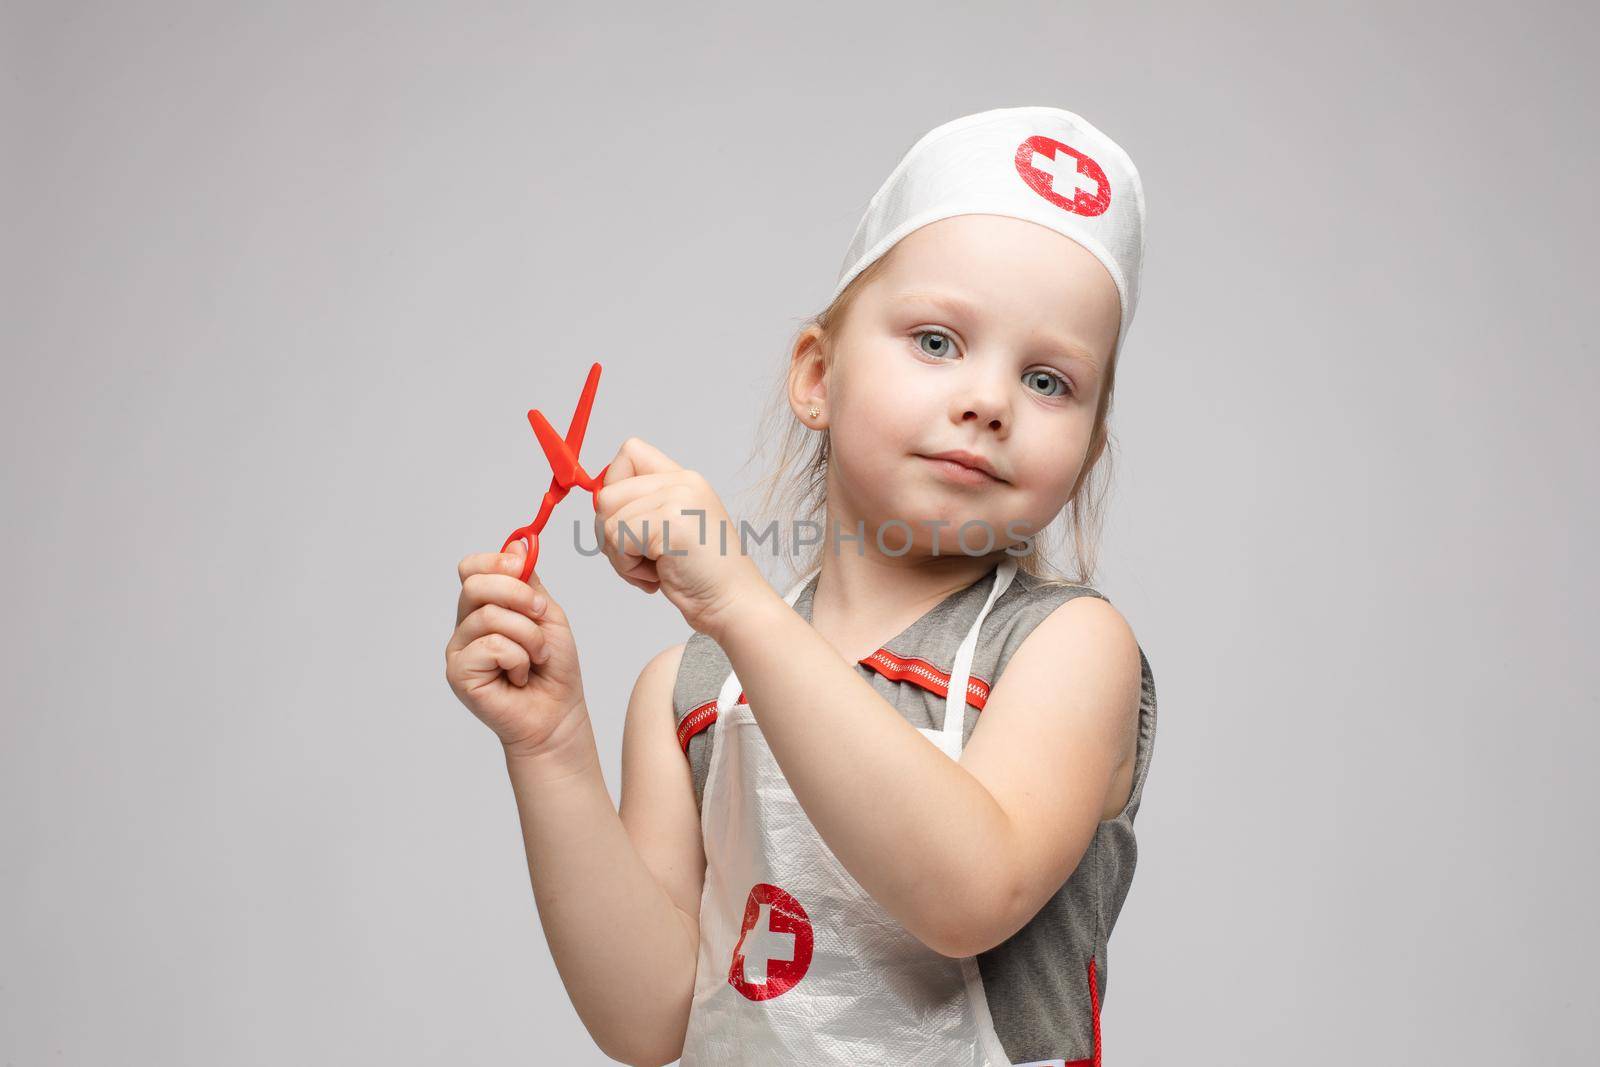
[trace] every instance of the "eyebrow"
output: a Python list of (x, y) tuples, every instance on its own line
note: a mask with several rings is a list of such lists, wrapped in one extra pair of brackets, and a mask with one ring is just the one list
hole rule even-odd
[[(957, 314), (972, 318), (977, 316), (977, 310), (974, 304), (962, 297), (949, 293), (913, 290), (900, 292), (890, 299), (897, 303), (929, 303), (943, 307)], [(1099, 363), (1086, 347), (1046, 332), (1044, 336), (1046, 343), (1058, 353), (1071, 361), (1081, 364), (1092, 375), (1099, 375)]]

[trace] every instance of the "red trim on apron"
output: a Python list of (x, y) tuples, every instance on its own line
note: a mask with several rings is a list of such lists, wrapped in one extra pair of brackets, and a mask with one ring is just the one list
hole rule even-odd
[(1066, 1062), (1066, 1067), (1102, 1067), (1101, 1029), (1100, 1006), (1097, 985), (1097, 971), (1095, 958), (1091, 957), (1088, 966), (1088, 979), (1092, 1013), (1092, 1054), (1090, 1058)]
[[(713, 699), (696, 707), (686, 714), (677, 727), (677, 735), (680, 746), (686, 754), (690, 739), (707, 728), (717, 720), (717, 700)], [(736, 703), (743, 704), (747, 703), (742, 690)]]
[[(890, 680), (910, 682), (940, 697), (946, 697), (951, 677), (927, 660), (912, 656), (899, 656), (884, 647), (859, 662)], [(990, 682), (974, 675), (969, 677), (965, 702), (981, 711), (985, 705), (990, 691)]]
[[(923, 658), (911, 656), (899, 656), (885, 648), (858, 662), (890, 680), (910, 682), (942, 698), (948, 694), (950, 675)], [(717, 720), (716, 699), (698, 706), (686, 714), (677, 727), (678, 742), (686, 755), (689, 740)], [(980, 677), (970, 676), (965, 702), (981, 711), (984, 707), (990, 692), (990, 683)], [(738, 704), (748, 703), (742, 690), (737, 699)]]
[(686, 755), (689, 740), (717, 720), (717, 701), (713, 699), (693, 709), (687, 713), (677, 727), (677, 738)]

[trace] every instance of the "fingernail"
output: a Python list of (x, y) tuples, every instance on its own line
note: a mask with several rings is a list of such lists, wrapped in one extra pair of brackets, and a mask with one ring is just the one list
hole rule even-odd
[(535, 614), (542, 614), (547, 605), (545, 597), (541, 594), (535, 593), (532, 598), (532, 609)]

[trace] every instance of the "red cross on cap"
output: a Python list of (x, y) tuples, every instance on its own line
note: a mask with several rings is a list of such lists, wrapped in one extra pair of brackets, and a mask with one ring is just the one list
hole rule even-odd
[(1069, 212), (1088, 217), (1098, 216), (1108, 209), (1111, 197), (1110, 183), (1100, 165), (1092, 158), (1058, 141), (1042, 135), (1035, 135), (1024, 140), (1018, 147), (1015, 158), (1016, 168), (1027, 185), (1048, 201)]

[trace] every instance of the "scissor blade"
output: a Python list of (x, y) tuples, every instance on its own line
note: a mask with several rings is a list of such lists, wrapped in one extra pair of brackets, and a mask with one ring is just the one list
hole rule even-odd
[(589, 372), (565, 439), (572, 454), (576, 456), (581, 454), (583, 441), (596, 393), (602, 365), (595, 361)]
[(575, 482), (579, 464), (566, 442), (557, 433), (538, 409), (528, 411), (528, 419), (542, 448), (546, 454), (558, 483), (564, 488), (572, 486)]

